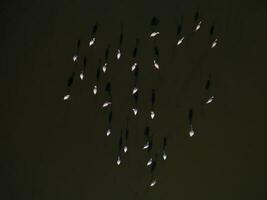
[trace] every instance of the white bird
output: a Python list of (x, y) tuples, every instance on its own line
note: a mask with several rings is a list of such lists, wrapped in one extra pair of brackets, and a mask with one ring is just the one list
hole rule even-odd
[(165, 151), (163, 151), (163, 160), (166, 160), (167, 159), (167, 155)]
[(151, 118), (152, 120), (155, 116), (154, 110), (153, 112), (152, 110), (150, 114)]
[(143, 150), (147, 149), (149, 146), (149, 141), (143, 146)]
[(138, 110), (136, 108), (131, 109), (133, 110), (135, 116), (136, 114), (137, 116)]
[(84, 78), (84, 73), (82, 71), (80, 74), (80, 79), (83, 80)]
[(105, 73), (107, 69), (107, 63), (105, 63), (102, 67), (102, 71)]
[(194, 134), (194, 130), (191, 128), (189, 132), (189, 136), (192, 137)]
[(178, 40), (177, 45), (178, 46), (183, 42), (184, 38), (183, 36), (182, 38)]
[(211, 46), (211, 48), (214, 48), (217, 44), (218, 39), (216, 38), (213, 42)]
[(153, 160), (151, 159), (153, 158), (150, 158), (147, 163), (147, 166), (150, 166), (151, 165)]
[(198, 31), (200, 29), (202, 21), (199, 21), (199, 22), (196, 27), (195, 30), (196, 31)]
[(70, 95), (65, 95), (63, 99), (64, 101), (69, 99), (70, 97)]
[(107, 101), (103, 103), (105, 104), (102, 105), (103, 108), (108, 106), (112, 103)]
[(159, 69), (159, 64), (155, 61), (157, 60), (152, 61), (154, 62), (154, 67), (157, 69)]
[(95, 42), (95, 37), (93, 37), (89, 42), (89, 47), (91, 47)]
[(131, 71), (134, 71), (136, 69), (137, 63), (134, 63), (131, 67)]
[(125, 154), (128, 150), (127, 146), (124, 146), (124, 152)]
[(111, 130), (109, 128), (106, 133), (107, 137), (108, 136), (111, 134)]
[(94, 95), (98, 94), (97, 93), (97, 85), (94, 85), (93, 92)]
[(150, 183), (150, 187), (152, 187), (156, 185), (157, 181), (155, 180), (154, 180)]
[(118, 155), (117, 161), (117, 165), (120, 165), (121, 163), (120, 155), (119, 157)]
[(132, 94), (134, 94), (139, 90), (137, 89), (139, 88), (135, 87), (132, 92)]
[(119, 60), (121, 56), (121, 52), (119, 48), (117, 51), (117, 60)]
[(207, 104), (211, 103), (214, 99), (214, 96), (212, 96), (206, 101), (206, 105)]
[(73, 57), (73, 62), (76, 62), (78, 58), (78, 55), (76, 53)]
[(160, 32), (153, 32), (150, 34), (150, 38), (154, 37), (160, 34)]

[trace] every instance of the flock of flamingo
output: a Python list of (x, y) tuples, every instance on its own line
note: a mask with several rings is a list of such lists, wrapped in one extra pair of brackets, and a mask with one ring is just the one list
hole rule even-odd
[[(137, 40), (135, 47), (132, 54), (133, 62), (130, 67), (130, 71), (133, 72), (134, 80), (134, 86), (131, 93), (134, 103), (132, 108), (132, 112), (134, 116), (138, 115), (138, 102), (139, 90), (137, 86), (138, 72), (139, 72), (138, 63), (136, 58), (138, 51), (139, 40)], [(150, 187), (156, 186), (157, 179), (154, 174), (160, 156), (164, 162), (167, 158), (166, 148), (167, 144), (167, 138), (165, 137), (163, 138), (162, 147), (160, 153), (156, 153), (148, 159), (146, 166), (150, 167), (151, 177), (149, 184)], [(119, 145), (116, 163), (118, 166), (121, 165), (122, 159), (123, 154), (127, 153), (128, 149), (127, 145), (129, 132), (128, 127), (128, 119), (127, 124), (125, 135), (121, 129), (121, 135), (119, 139)], [(109, 47), (105, 53), (105, 59), (103, 65), (97, 68), (96, 79), (95, 85), (93, 83), (92, 93), (94, 96), (98, 94), (100, 74), (102, 73), (106, 73), (109, 65), (108, 61), (109, 53)], [(159, 37), (160, 33), (157, 29), (159, 23), (159, 19), (153, 16), (151, 23), (152, 30), (147, 37), (152, 40), (156, 43), (156, 39)], [(146, 126), (144, 132), (145, 138), (145, 142), (142, 148), (144, 151), (151, 152), (153, 142), (150, 131), (150, 127)], [(108, 98), (104, 102), (102, 105), (102, 109), (108, 109), (112, 104), (111, 84), (109, 81), (106, 85), (105, 90), (108, 94)], [(66, 101), (70, 101), (71, 99), (70, 89), (74, 81), (75, 73), (73, 72), (67, 81), (68, 93), (64, 95), (63, 100)], [(181, 34), (182, 30), (182, 25), (177, 26), (177, 41), (176, 45), (178, 49), (186, 39), (186, 36)], [(155, 45), (154, 50), (154, 58), (152, 62), (152, 66), (158, 71), (160, 71), (160, 65), (158, 59), (159, 55), (159, 51), (157, 45)], [(88, 42), (88, 49), (95, 45), (96, 41), (96, 35), (98, 27), (96, 23), (93, 27), (91, 35)], [(156, 97), (156, 92), (153, 88), (151, 94), (151, 102), (150, 117), (152, 121), (156, 115), (154, 108)], [(197, 11), (194, 17), (194, 25), (192, 32), (198, 32), (202, 25), (203, 21), (199, 19), (199, 12)], [(190, 109), (188, 114), (189, 128), (189, 135), (191, 138), (195, 134), (192, 121), (193, 119), (193, 109)], [(216, 47), (218, 43), (218, 38), (214, 37), (214, 25), (212, 25), (209, 32), (211, 39), (210, 48), (212, 49)], [(119, 39), (119, 43), (118, 48), (116, 52), (116, 59), (119, 60), (121, 59), (122, 53), (121, 47), (123, 43), (123, 31), (122, 29)], [(79, 63), (79, 58), (80, 40), (78, 40), (76, 53), (73, 55), (72, 59), (74, 63)], [(108, 119), (109, 125), (106, 134), (107, 137), (111, 135), (112, 131), (111, 127), (112, 121), (112, 112), (110, 108)], [(82, 81), (85, 75), (86, 57), (83, 61), (83, 69), (79, 73), (79, 79)], [(208, 91), (210, 87), (211, 82), (209, 77), (204, 88)], [(205, 104), (209, 104), (214, 101), (214, 96), (210, 96), (206, 101)]]

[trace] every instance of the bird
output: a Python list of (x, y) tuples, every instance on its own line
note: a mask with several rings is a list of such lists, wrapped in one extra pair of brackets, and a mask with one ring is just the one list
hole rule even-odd
[(149, 141), (147, 141), (143, 147), (143, 151), (144, 150), (149, 148)]
[(190, 137), (194, 136), (195, 133), (194, 132), (192, 123), (193, 117), (193, 111), (192, 107), (189, 111), (189, 135)]
[(104, 65), (102, 67), (102, 71), (105, 73), (106, 72), (108, 63), (104, 63)]
[(158, 70), (159, 69), (159, 65), (156, 61), (155, 59), (153, 62), (154, 63), (154, 67)]
[(78, 56), (80, 48), (80, 43), (81, 43), (79, 39), (77, 42), (76, 53), (73, 55), (72, 60), (73, 58), (73, 62), (77, 62), (78, 60)]
[(150, 38), (152, 38), (160, 34), (160, 32), (153, 32), (150, 34)]
[(194, 32), (195, 30), (195, 32), (199, 30), (201, 26), (202, 22), (203, 21), (199, 21), (196, 27), (195, 28)]
[(207, 104), (211, 103), (214, 99), (214, 96), (212, 96), (206, 101), (206, 105)]
[(89, 47), (91, 47), (95, 42), (96, 38), (94, 36), (89, 42)]
[[(100, 69), (101, 71), (100, 67), (97, 68), (96, 79), (96, 83), (93, 87), (93, 94), (96, 95), (98, 91), (98, 84), (100, 77)], [(101, 63), (101, 60), (99, 60), (99, 63)]]
[(111, 129), (108, 129), (106, 133), (106, 134), (108, 137), (111, 133)]
[[(152, 30), (153, 29), (159, 24), (159, 21), (160, 23), (159, 19), (154, 16), (151, 21)], [(160, 34), (161, 33), (157, 31), (153, 31), (150, 35), (150, 38), (156, 37), (156, 36)]]
[(70, 99), (70, 95), (68, 94), (64, 96), (63, 99), (65, 101)]
[(178, 47), (181, 43), (182, 44), (183, 41), (185, 37), (184, 36), (182, 37), (178, 40), (177, 45)]
[(77, 62), (78, 58), (78, 54), (74, 54), (73, 57), (73, 62)]
[(195, 133), (194, 132), (192, 125), (190, 125), (189, 135), (190, 137), (194, 136)]
[(104, 108), (112, 104), (110, 103), (112, 102), (107, 101), (103, 103), (102, 107)]
[(121, 52), (119, 48), (117, 51), (117, 60), (119, 60), (121, 56)]
[(156, 167), (157, 165), (157, 158), (158, 156), (156, 152), (155, 157), (152, 161), (150, 170), (151, 172), (151, 180), (150, 187), (153, 187), (157, 182), (154, 176)]
[(167, 159), (167, 155), (165, 150), (167, 145), (167, 139), (168, 138), (164, 137), (163, 142), (163, 156), (162, 154), (163, 160), (166, 160)]
[(125, 154), (128, 150), (127, 145), (125, 145), (124, 148), (124, 152)]
[(134, 87), (132, 92), (133, 96), (137, 91), (138, 93), (138, 88), (136, 87)]
[(84, 75), (86, 68), (86, 61), (87, 63), (86, 57), (84, 57), (83, 66), (83, 68), (81, 72), (80, 73), (80, 79), (83, 80), (84, 79)]
[(152, 110), (150, 115), (152, 120), (153, 118), (154, 120), (155, 114), (155, 112), (153, 111)]
[(155, 178), (154, 180), (152, 180), (151, 184), (150, 182), (150, 187), (151, 187), (155, 186), (157, 182)]
[(118, 167), (121, 163), (121, 159), (119, 155), (117, 158), (117, 162), (116, 160)]
[(129, 134), (128, 123), (128, 118), (127, 120), (126, 126), (125, 137), (125, 141), (124, 152), (125, 154), (128, 150), (128, 144), (127, 146)]
[(150, 115), (151, 119), (154, 119), (155, 115), (155, 112), (152, 110), (154, 110), (155, 100), (156, 100), (155, 89), (152, 89), (151, 102), (151, 108)]
[(147, 163), (146, 165), (149, 166), (152, 164), (153, 160), (154, 159), (150, 158)]
[(91, 34), (91, 39), (89, 41), (89, 47), (93, 46), (96, 40), (96, 35), (95, 37), (98, 28), (98, 24), (96, 21), (96, 23), (93, 27)]
[(150, 127), (148, 126), (146, 126), (144, 133), (145, 138), (146, 142), (142, 149), (145, 150), (150, 148), (150, 141), (151, 141), (149, 137), (150, 129)]
[(119, 139), (119, 143), (118, 146), (119, 144), (118, 154), (117, 161), (117, 165), (120, 165), (121, 163), (121, 156), (120, 158), (122, 147), (122, 132), (121, 135)]
[(121, 53), (121, 48), (123, 41), (123, 24), (121, 24), (121, 31), (119, 39), (119, 43), (118, 47), (119, 45), (117, 52), (117, 57), (116, 55), (118, 61), (120, 59), (122, 54)]
[(138, 64), (135, 62), (131, 67), (131, 71), (134, 71), (136, 68)]
[(94, 95), (98, 94), (97, 93), (97, 85), (94, 85), (93, 92)]
[(136, 114), (137, 116), (138, 110), (137, 108), (132, 108), (132, 110), (135, 116)]
[(212, 48), (213, 48), (217, 45), (218, 39), (217, 38), (212, 42), (211, 47)]

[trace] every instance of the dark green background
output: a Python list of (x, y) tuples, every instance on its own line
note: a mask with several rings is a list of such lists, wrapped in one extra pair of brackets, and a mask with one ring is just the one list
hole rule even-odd
[[(74, 199), (197, 199), (214, 200), (265, 199), (265, 161), (266, 109), (266, 28), (267, 6), (265, 1), (234, 1), (230, 0), (182, 1), (102, 1), (57, 1), (49, 0), (43, 1), (29, 0), (27, 1), (1, 1), (0, 6), (0, 97), (0, 199), (6, 200), (33, 199), (61, 200)], [(98, 59), (103, 57), (107, 43), (111, 44), (110, 64), (107, 75), (101, 80), (102, 86), (110, 79), (112, 83), (114, 120), (112, 137), (106, 138), (105, 133), (107, 126), (107, 113), (99, 110), (106, 96), (102, 91), (95, 99), (92, 93)], [(157, 170), (158, 184), (152, 189), (148, 188), (149, 180), (149, 170), (144, 166), (148, 156), (139, 149), (144, 142), (143, 133), (145, 125), (150, 125), (155, 139), (155, 151), (159, 148), (163, 137), (168, 136), (167, 162), (159, 162)], [(81, 39), (81, 54), (88, 59), (88, 73), (83, 83), (76, 78), (72, 91), (73, 99), (67, 103), (62, 100), (66, 90), (66, 82), (74, 67), (72, 61), (77, 39)], [(140, 64), (140, 75), (138, 85), (140, 89), (140, 114), (135, 120), (130, 109), (132, 99), (130, 94), (133, 83), (133, 76), (129, 70), (132, 62), (131, 53), (137, 37), (140, 38), (139, 60)], [(160, 34), (159, 45), (161, 67), (159, 73), (152, 68), (152, 42), (148, 39), (150, 19), (155, 15), (160, 19)], [(117, 144), (121, 128), (125, 128), (127, 115), (130, 119), (129, 125), (130, 134), (129, 153), (124, 157), (120, 167), (116, 167)], [(184, 20), (183, 29), (185, 36), (192, 35), (178, 50), (174, 48), (176, 27), (182, 15)], [(122, 50), (123, 55), (119, 63), (114, 59), (118, 41), (120, 22), (125, 25), (125, 39)], [(212, 75), (211, 94), (215, 94), (215, 102), (207, 106), (203, 104), (207, 95), (203, 89), (209, 73)], [(154, 87), (157, 93), (156, 110), (157, 115), (154, 121), (149, 120), (150, 91)], [(208, 33), (211, 23), (216, 25), (215, 34), (219, 39), (218, 47), (210, 52)], [(100, 22), (95, 48), (88, 50), (88, 37), (96, 21)], [(188, 135), (187, 113), (190, 107), (194, 108), (194, 126), (196, 134), (191, 139)], [(194, 13), (199, 6), (203, 25), (197, 34), (191, 35), (193, 24)]]

